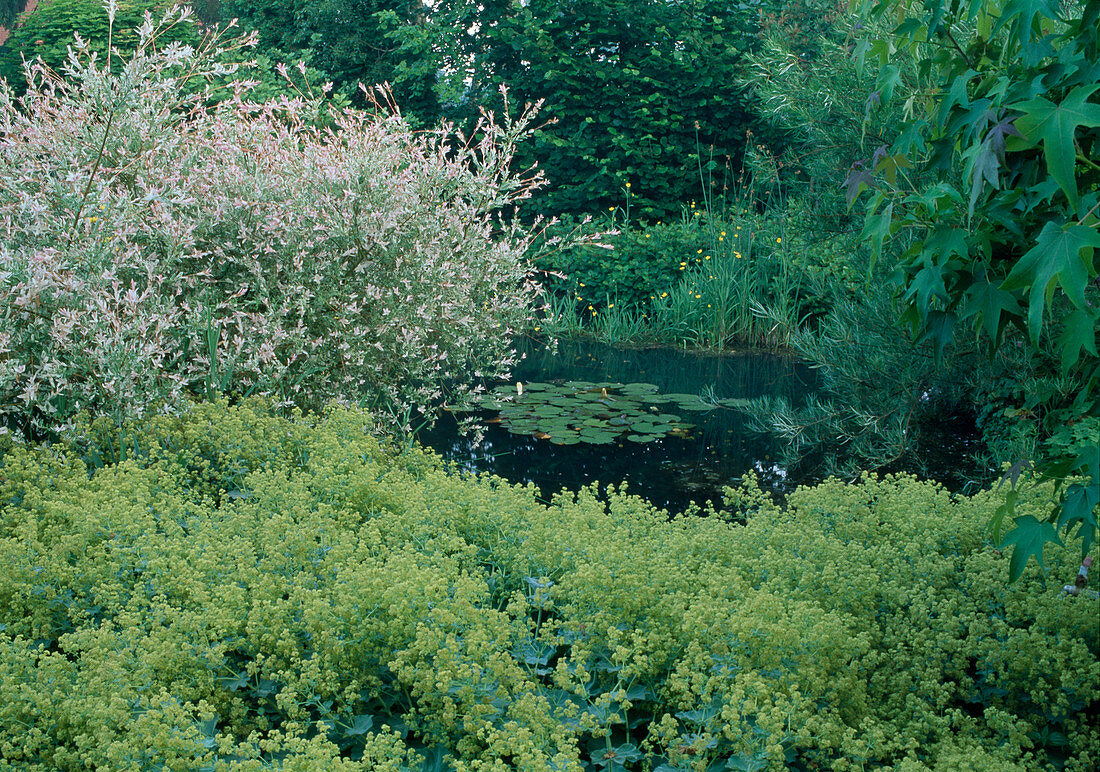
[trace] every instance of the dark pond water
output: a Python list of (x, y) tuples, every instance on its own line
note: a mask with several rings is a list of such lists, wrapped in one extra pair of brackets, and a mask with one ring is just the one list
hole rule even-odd
[[(514, 482), (536, 484), (547, 498), (563, 488), (575, 490), (593, 482), (625, 482), (630, 490), (671, 511), (683, 511), (691, 502), (719, 501), (722, 487), (755, 470), (765, 485), (781, 493), (803, 480), (773, 459), (778, 451), (774, 440), (745, 431), (743, 416), (734, 409), (720, 408), (704, 413), (682, 413), (695, 427), (687, 437), (670, 436), (640, 444), (623, 439), (604, 445), (556, 445), (547, 440), (511, 433), (499, 425), (488, 424), (481, 444), (459, 434), (454, 419), (448, 416), (417, 437), (461, 469), (497, 475)], [(815, 371), (794, 359), (769, 354), (753, 353), (713, 356), (666, 349), (648, 350), (620, 349), (590, 342), (562, 341), (555, 352), (530, 342), (523, 347), (526, 358), (514, 371), (514, 380), (522, 382), (603, 381), (627, 383), (646, 382), (656, 385), (662, 393), (706, 394), (716, 399), (750, 398), (767, 394), (783, 396), (795, 404), (801, 404), (814, 389)]]

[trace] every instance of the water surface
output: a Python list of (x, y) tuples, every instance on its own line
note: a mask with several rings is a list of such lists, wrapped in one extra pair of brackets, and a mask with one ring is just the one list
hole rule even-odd
[[(625, 482), (628, 489), (671, 511), (683, 511), (689, 504), (720, 500), (722, 487), (739, 479), (745, 472), (756, 471), (764, 485), (782, 492), (801, 482), (793, 472), (774, 460), (777, 450), (776, 440), (745, 431), (743, 416), (733, 409), (719, 408), (707, 413), (678, 412), (697, 427), (685, 438), (671, 436), (641, 445), (624, 439), (609, 445), (555, 445), (546, 440), (512, 434), (498, 425), (488, 424), (481, 444), (457, 433), (455, 421), (447, 415), (431, 429), (421, 431), (417, 437), (463, 470), (497, 475), (515, 483), (535, 483), (547, 498), (563, 488), (574, 490), (591, 483)], [(783, 396), (798, 406), (814, 390), (814, 371), (794, 358), (759, 352), (721, 355), (700, 354), (671, 349), (625, 350), (587, 341), (562, 341), (555, 350), (529, 341), (520, 347), (526, 358), (515, 368), (513, 382), (584, 380), (656, 384), (662, 393), (705, 393), (717, 399), (758, 397), (766, 394)]]

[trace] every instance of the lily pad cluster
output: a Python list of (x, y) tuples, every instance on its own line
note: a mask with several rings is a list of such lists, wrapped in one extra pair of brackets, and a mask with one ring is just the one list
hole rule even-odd
[(573, 380), (562, 383), (530, 383), (498, 386), (494, 390), (475, 399), (473, 408), (499, 411), (499, 423), (513, 433), (534, 436), (561, 445), (584, 443), (609, 444), (621, 438), (634, 442), (646, 443), (671, 435), (685, 435), (694, 427), (676, 414), (664, 410), (709, 411), (721, 403), (709, 402), (694, 394), (660, 394), (657, 385), (645, 383), (590, 382)]

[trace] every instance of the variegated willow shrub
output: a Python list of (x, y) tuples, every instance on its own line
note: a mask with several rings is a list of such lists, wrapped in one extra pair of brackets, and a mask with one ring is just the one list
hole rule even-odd
[[(246, 81), (227, 90), (235, 48), (214, 35), (197, 47), (159, 43), (158, 31), (188, 21), (188, 10), (176, 8), (157, 26), (148, 17), (133, 55), (97, 56), (78, 38), (63, 77), (40, 65), (27, 67), (28, 90), (17, 100), (7, 85), (0, 86), (0, 423), (35, 435), (65, 427), (82, 410), (124, 418), (192, 396), (267, 394), (284, 403), (317, 406), (331, 400), (366, 401), (403, 422), (415, 410), (429, 410), (450, 383), (458, 389), (469, 375), (497, 375), (511, 363), (510, 336), (528, 314), (531, 291), (524, 259), (530, 233), (503, 216), (542, 182), (539, 174), (511, 170), (512, 152), (527, 132), (534, 111), (500, 123), (487, 114), (470, 138), (442, 129), (414, 133), (395, 111), (355, 112), (299, 96), (258, 104), (249, 100)], [(224, 99), (210, 100), (209, 79)]]
[[(1032, 565), (1014, 585), (1003, 582), (1008, 557), (989, 546), (985, 525), (999, 502), (989, 493), (964, 498), (910, 477), (866, 477), (856, 486), (832, 482), (797, 491), (781, 509), (751, 484), (729, 491), (728, 510), (675, 518), (622, 491), (563, 494), (544, 504), (533, 488), (456, 474), (427, 452), (389, 447), (371, 435), (371, 418), (359, 409), (331, 408), (321, 416), (274, 417), (268, 404), (249, 399), (240, 404), (204, 403), (176, 416), (149, 416), (131, 430), (137, 451), (119, 464), (96, 467), (87, 460), (114, 430), (108, 418), (83, 429), (70, 447), (7, 449), (0, 471), (0, 768), (29, 770), (260, 769), (650, 770), (1061, 769), (1096, 769), (1100, 732), (1094, 721), (1100, 679), (1099, 600), (1060, 594), (1061, 577), (1073, 577), (1079, 555), (1059, 548), (1048, 555), (1049, 578)], [(1021, 508), (1039, 513), (1052, 500), (1051, 490), (1031, 489)]]

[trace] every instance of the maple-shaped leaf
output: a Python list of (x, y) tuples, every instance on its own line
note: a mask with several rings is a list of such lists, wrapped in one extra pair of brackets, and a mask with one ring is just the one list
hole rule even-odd
[(1007, 481), (1013, 489), (1016, 487), (1020, 478), (1025, 472), (1029, 472), (1033, 469), (1034, 465), (1032, 461), (1028, 459), (1020, 459), (1015, 462), (1006, 470), (998, 481), (997, 490)]
[(893, 204), (889, 203), (882, 211), (866, 217), (863, 230), (860, 237), (870, 239), (874, 247), (873, 255), (877, 257), (881, 254), (884, 241), (889, 232), (892, 221)]
[(931, 341), (934, 347), (934, 358), (937, 363), (942, 362), (945, 349), (954, 340), (954, 327), (956, 318), (954, 314), (937, 309), (933, 309), (926, 314), (921, 336), (917, 339), (919, 343)]
[(1097, 347), (1097, 317), (1086, 308), (1078, 308), (1066, 318), (1063, 330), (1057, 342), (1057, 347), (1061, 353), (1061, 364), (1063, 373), (1067, 373), (1076, 364), (1080, 357), (1081, 351), (1086, 351), (1094, 357), (1098, 356)]
[(1005, 118), (991, 127), (983, 143), (991, 151), (1002, 166), (1005, 164), (1005, 156), (1006, 138), (1010, 136), (1021, 136), (1012, 119)]
[(1092, 257), (1094, 248), (1100, 247), (1100, 233), (1085, 225), (1048, 221), (1040, 232), (1036, 245), (1016, 263), (1001, 286), (1006, 290), (1025, 288), (1028, 294), (1028, 325), (1033, 340), (1037, 340), (1041, 325), (1043, 311), (1053, 292), (1056, 285), (1060, 285), (1073, 304), (1079, 308), (1085, 306), (1084, 292), (1089, 276), (1095, 274)]
[(1043, 568), (1043, 549), (1046, 544), (1051, 542), (1062, 544), (1055, 525), (1049, 522), (1041, 522), (1031, 515), (1025, 515), (1015, 519), (1015, 528), (1006, 534), (1000, 546), (1003, 548), (1010, 545), (1013, 547), (1009, 569), (1009, 581), (1014, 582), (1020, 577), (1029, 560), (1034, 556), (1039, 566)]
[(944, 278), (944, 267), (933, 263), (928, 263), (923, 266), (909, 279), (906, 296), (909, 300), (914, 300), (920, 309), (929, 309), (932, 299), (946, 299), (947, 293)]
[(988, 281), (983, 275), (974, 282), (967, 290), (965, 303), (961, 312), (961, 319), (976, 317), (980, 327), (994, 344), (998, 344), (1009, 317), (1018, 317), (1022, 310), (1015, 295)]
[(1041, 32), (1040, 24), (1042, 18), (1056, 19), (1058, 9), (1055, 0), (1008, 0), (1001, 10), (1000, 17), (993, 29), (994, 34), (1003, 26), (1015, 22), (1017, 38), (1021, 43), (1033, 34)]
[(1006, 137), (1011, 135), (1020, 136), (1011, 119), (1004, 119), (993, 126), (984, 139), (974, 160), (971, 175), (971, 190), (968, 214), (973, 215), (974, 206), (986, 181), (994, 190), (999, 189), (999, 170), (1005, 166), (1005, 153)]
[(1041, 143), (1048, 173), (1056, 180), (1074, 208), (1076, 206), (1078, 195), (1074, 169), (1076, 161), (1076, 149), (1074, 143), (1074, 133), (1079, 126), (1094, 128), (1100, 126), (1100, 104), (1088, 103), (1088, 98), (1100, 87), (1100, 83), (1083, 86), (1077, 86), (1057, 105), (1042, 96), (1027, 101), (1014, 104), (1012, 108), (1024, 114), (1015, 121), (1016, 128), (1027, 141), (1033, 144)]
[(891, 185), (895, 185), (897, 180), (898, 170), (902, 168), (911, 168), (911, 164), (904, 154), (890, 155), (884, 152), (880, 158), (877, 154), (873, 162), (875, 171), (881, 174), (886, 181)]
[(1082, 554), (1087, 554), (1092, 545), (1095, 535), (1097, 522), (1096, 509), (1100, 499), (1100, 490), (1093, 479), (1089, 485), (1076, 483), (1068, 488), (1062, 503), (1062, 508), (1058, 523), (1058, 529), (1071, 530), (1075, 524), (1080, 523), (1078, 532), (1083, 541)]
[(850, 169), (843, 183), (845, 190), (847, 205), (850, 207), (864, 188), (871, 187), (873, 183), (873, 176), (870, 170), (866, 168), (860, 163), (856, 162)]

